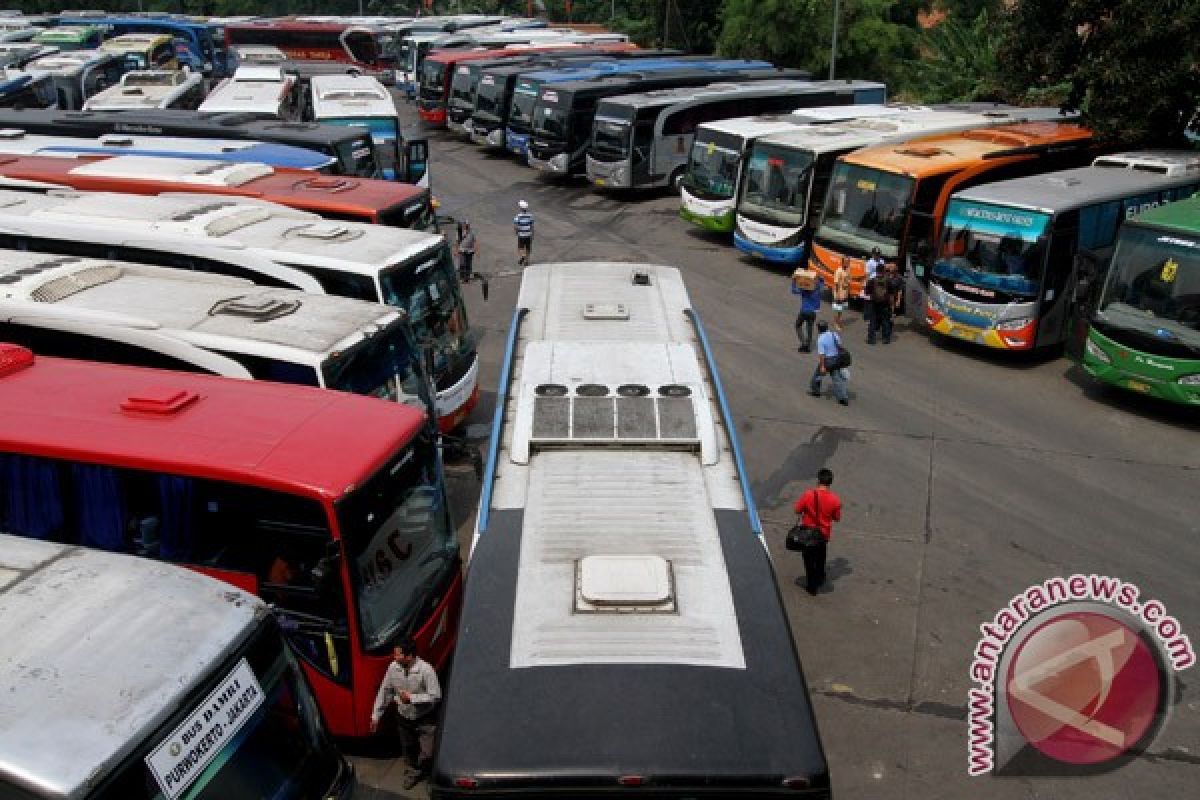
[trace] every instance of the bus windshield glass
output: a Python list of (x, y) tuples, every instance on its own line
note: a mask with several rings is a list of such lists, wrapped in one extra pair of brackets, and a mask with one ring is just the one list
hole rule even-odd
[(619, 160), (629, 155), (632, 126), (631, 121), (608, 117), (598, 117), (594, 120), (592, 149), (596, 155), (612, 157)]
[(424, 194), (413, 200), (382, 211), (379, 216), (379, 224), (394, 227), (416, 230), (436, 231), (435, 213), (429, 195)]
[(328, 388), (395, 401), (401, 401), (425, 410), (431, 408), (431, 400), (417, 369), (419, 356), (409, 340), (403, 323), (399, 319), (386, 330), (378, 333), (356, 346), (329, 359), (324, 366), (325, 384)]
[(435, 377), (451, 372), (461, 359), (470, 353), (473, 347), (468, 331), (463, 302), (458, 291), (453, 260), (448, 248), (440, 247), (437, 252), (428, 254), (384, 273), (381, 277), (384, 303), (406, 309), (410, 324), (418, 345), (432, 353), (432, 372)]
[(382, 176), (375, 155), (375, 149), (369, 136), (344, 142), (338, 145), (338, 160), (345, 165), (346, 174), (373, 178)]
[(457, 542), (439, 480), (440, 469), (435, 443), (424, 433), (404, 449), (367, 482), (338, 503), (337, 512), (345, 543), (355, 590), (364, 645), (369, 652), (382, 653), (399, 636), (408, 632), (456, 567)]
[(470, 108), (472, 104), (472, 96), (478, 74), (472, 75), (471, 70), (459, 70), (455, 74), (451, 84), (449, 103), (457, 108)]
[[(535, 111), (531, 126), (534, 133), (539, 136), (566, 139), (568, 134), (569, 110), (566, 106), (555, 101), (549, 101), (544, 98)], [(557, 93), (546, 92), (552, 94), (557, 98)]]
[(494, 76), (484, 75), (481, 79), (476, 95), (475, 108), (475, 113), (479, 114), (498, 115), (500, 103), (503, 93), (503, 81), (498, 81)]
[(1049, 215), (1029, 211), (954, 200), (946, 213), (939, 257), (934, 267), (933, 276), (958, 282), (1035, 298), (1039, 291), (1045, 249), (1043, 236), (1049, 224)]
[(739, 208), (755, 218), (763, 221), (798, 227), (805, 223), (810, 171), (814, 161), (813, 152), (772, 145), (756, 145), (749, 160)]
[[(275, 623), (269, 617), (231, 662), (232, 667), (208, 681), (195, 695), (199, 704), (211, 694), (237, 686), (237, 698), (256, 706), (234, 735), (228, 736), (222, 750), (198, 772), (189, 772), (189, 753), (171, 754), (159, 746), (166, 741), (147, 741), (141, 750), (128, 758), (110, 783), (96, 795), (97, 800), (148, 800), (170, 796), (161, 790), (164, 781), (178, 790), (174, 796), (202, 800), (253, 800), (266, 797), (282, 800), (318, 800), (334, 781), (340, 763), (332, 744), (323, 732), (317, 706)], [(165, 738), (171, 739), (182, 724), (196, 724), (204, 710), (195, 706), (182, 709), (167, 725)], [(156, 778), (151, 766), (164, 773)]]
[(694, 141), (684, 184), (689, 191), (702, 199), (709, 200), (733, 199), (740, 167), (742, 150), (740, 137), (724, 136), (725, 141)]
[(828, 197), (816, 238), (820, 241), (866, 253), (877, 246), (884, 257), (893, 259), (898, 256), (900, 239), (910, 207), (914, 183), (913, 179), (876, 169), (839, 161), (834, 167)]
[(518, 130), (529, 125), (533, 111), (537, 101), (537, 88), (519, 84), (514, 93), (509, 114), (508, 126)]
[(1166, 344), (1182, 345), (1194, 355), (1200, 355), (1200, 239), (1136, 226), (1126, 226), (1122, 232), (1096, 312), (1097, 321), (1117, 329), (1136, 332)]
[(441, 99), (445, 85), (445, 76), (447, 64), (426, 60), (421, 68), (420, 93), (423, 98), (434, 100)]

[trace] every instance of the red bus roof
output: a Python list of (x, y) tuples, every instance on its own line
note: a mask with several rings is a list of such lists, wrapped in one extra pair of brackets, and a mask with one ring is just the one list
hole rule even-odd
[(379, 399), (315, 388), (37, 356), (15, 345), (0, 344), (0, 450), (149, 470), (159, 470), (262, 487), (334, 501), (377, 471), (398, 448), (413, 439), (424, 423), (424, 414), (415, 408)]
[(426, 189), (393, 181), (347, 176), (314, 175), (311, 171), (276, 167), (260, 169), (260, 174), (236, 185), (225, 185), (219, 180), (201, 183), (175, 179), (164, 168), (164, 177), (151, 177), (144, 173), (158, 165), (177, 165), (189, 173), (206, 170), (215, 178), (220, 173), (231, 175), (249, 173), (255, 166), (226, 163), (214, 166), (192, 160), (127, 157), (92, 159), (68, 159), (40, 156), (0, 156), (0, 176), (10, 179), (54, 184), (84, 191), (115, 191), (134, 194), (153, 195), (170, 192), (216, 194), (256, 198), (311, 212), (376, 213), (406, 203), (428, 193)]

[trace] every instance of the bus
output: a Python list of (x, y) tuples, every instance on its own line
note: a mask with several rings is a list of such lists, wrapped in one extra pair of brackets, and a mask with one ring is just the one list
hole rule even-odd
[(43, 109), (56, 107), (58, 97), (54, 76), (41, 72), (25, 72), (10, 68), (2, 68), (0, 72), (0, 108), (9, 108), (17, 110), (28, 108)]
[(407, 403), (425, 411), (432, 407), (420, 357), (402, 314), (392, 307), (322, 294), (260, 286), (244, 279), (113, 260), (0, 249), (0, 338), (48, 355), (323, 387)]
[(175, 17), (101, 16), (59, 17), (59, 26), (78, 25), (93, 25), (105, 28), (110, 36), (121, 36), (127, 34), (164, 34), (176, 39), (182, 39), (190, 52), (202, 59), (199, 68), (206, 78), (214, 79), (226, 76), (223, 61), (218, 58), (208, 25), (204, 22)]
[(543, 793), (572, 798), (609, 791), (641, 797), (829, 797), (830, 776), (807, 688), (746, 473), (737, 433), (705, 330), (676, 268), (628, 263), (534, 264), (525, 270), (505, 349), (453, 671), (446, 688), (430, 790), (434, 800), (507, 797)]
[(43, 56), (30, 62), (25, 69), (30, 72), (38, 72), (51, 76), (56, 92), (56, 108), (74, 111), (83, 108), (90, 97), (118, 84), (127, 70), (127, 66), (121, 56), (99, 50), (79, 50)]
[(102, 46), (106, 33), (104, 28), (93, 25), (83, 25), (74, 27), (58, 27), (48, 28), (40, 31), (33, 37), (31, 41), (38, 44), (57, 47), (61, 51), (68, 51), (90, 49), (95, 49)]
[(1080, 356), (1085, 372), (1097, 380), (1132, 392), (1183, 405), (1200, 406), (1200, 197), (1195, 196), (1137, 215), (1123, 223), (1111, 264), (1098, 290)]
[(197, 109), (203, 113), (230, 113), (270, 119), (287, 120), (299, 119), (303, 112), (305, 103), (296, 76), (285, 73), (278, 65), (241, 65), (235, 72), (212, 89)]
[(180, 65), (175, 46), (174, 40), (170, 35), (158, 33), (126, 33), (101, 42), (100, 49), (120, 55), (126, 60), (129, 69), (145, 70), (152, 69), (165, 69), (170, 70), (179, 69)]
[[(323, 163), (331, 163), (331, 171), (337, 174), (374, 178), (382, 177), (370, 137), (366, 132), (315, 123), (262, 119), (246, 114), (205, 114), (179, 109), (107, 112), (103, 111), (59, 112), (28, 110), (19, 112), (0, 110), (0, 128), (13, 128), (41, 134), (97, 137), (108, 134), (133, 134), (182, 138), (250, 140), (305, 149), (323, 156)], [(424, 140), (414, 140), (424, 147)]]
[(737, 249), (770, 262), (794, 265), (804, 263), (815, 222), (819, 217), (834, 164), (839, 156), (864, 147), (887, 142), (897, 142), (929, 135), (1041, 119), (1059, 119), (1060, 113), (1054, 108), (1028, 109), (979, 103), (921, 107), (884, 117), (850, 119), (830, 125), (818, 124), (797, 126), (787, 131), (762, 137), (753, 142), (746, 156), (737, 201), (733, 241)]
[[(308, 81), (311, 98), (310, 105), (312, 118), (321, 124), (363, 129), (369, 133), (375, 148), (376, 159), (385, 178), (396, 180), (400, 164), (405, 163), (405, 157), (401, 152), (402, 137), (399, 113), (390, 91), (376, 79), (360, 73), (346, 74), (312, 75)], [(421, 147), (419, 153), (410, 148), (411, 153), (423, 158), (407, 160), (410, 168), (408, 177), (416, 177), (415, 183), (425, 188), (429, 187), (427, 147)], [(419, 178), (415, 173), (419, 169)]]
[(0, 129), (0, 155), (40, 155), (67, 158), (125, 155), (136, 156), (160, 156), (239, 163), (257, 163), (331, 173), (334, 162), (326, 156), (305, 149), (245, 140), (191, 139), (123, 134), (109, 134), (92, 139), (73, 136), (54, 136), (29, 134), (19, 128)]
[(284, 51), (291, 59), (350, 62), (368, 68), (386, 69), (394, 65), (393, 58), (381, 41), (384, 32), (375, 27), (348, 23), (326, 22), (304, 22), (296, 20), (278, 19), (225, 24), (226, 47), (230, 49), (239, 45), (272, 45)]
[(862, 296), (866, 281), (866, 261), (877, 247), (885, 261), (896, 263), (907, 284), (902, 309), (919, 324), (924, 324), (928, 273), (940, 237), (942, 221), (951, 193), (980, 184), (1090, 164), (1099, 149), (1091, 131), (1074, 123), (1032, 122), (929, 136), (898, 143), (873, 146), (839, 157), (834, 166), (819, 222), (814, 232), (807, 263), (830, 286), (835, 270), (844, 262), (848, 267), (851, 296)]
[(703, 87), (660, 90), (602, 98), (595, 108), (590, 140), (586, 144), (586, 173), (590, 182), (599, 187), (640, 189), (667, 185), (677, 192), (682, 184), (697, 127), (706, 122), (743, 115), (780, 113), (803, 107), (883, 103), (887, 90), (882, 84), (817, 81), (775, 81), (769, 80), (743, 84), (711, 84)]
[[(933, 333), (993, 348), (1013, 351), (1053, 347), (1066, 343), (1076, 330), (1081, 338), (1087, 323), (1087, 308), (1092, 286), (1102, 281), (1122, 221), (1140, 212), (1194, 194), (1200, 187), (1200, 153), (1179, 151), (1121, 153), (1098, 159), (1090, 166), (989, 183), (955, 192), (946, 207), (938, 251), (930, 269), (925, 321)], [(1161, 171), (1146, 169), (1151, 163)]]
[(196, 110), (205, 96), (201, 74), (179, 70), (133, 70), (122, 75), (117, 83), (88, 97), (81, 107), (86, 111), (133, 111), (153, 109), (169, 109)]
[[(354, 772), (335, 747), (295, 657), (289, 653), (277, 619), (260, 599), (211, 578), (167, 564), (91, 548), (0, 533), (0, 634), (17, 659), (4, 659), (0, 679), (8, 689), (0, 700), (0, 749), (6, 754), (0, 769), (0, 795), (34, 800), (178, 797), (212, 800), (237, 796), (349, 799), (354, 791)], [(103, 508), (104, 490), (87, 479), (112, 473), (109, 467), (84, 462), (68, 465), (54, 458), (0, 453), (0, 460), (29, 475), (38, 468), (60, 480), (53, 489), (39, 484), (39, 499), (55, 504), (34, 513), (71, 515), (70, 492), (87, 497), (90, 506)], [(5, 384), (46, 385), (37, 375), (86, 375), (81, 365), (42, 358), (0, 379)], [(96, 528), (96, 520), (84, 517), (79, 528), (65, 526), (63, 540), (83, 539)], [(32, 407), (28, 389), (6, 401), (24, 422)], [(0, 358), (9, 363), (31, 357), (0, 344)], [(215, 705), (221, 718), (206, 718)]]
[[(454, 648), (462, 593), (461, 567), (436, 443), (419, 409), (373, 398), (294, 385), (37, 357), (13, 358), (11, 351), (1, 378), (0, 452), (5, 455), (4, 507), (40, 491), (39, 516), (23, 522), (7, 514), (7, 530), (34, 538), (55, 538), (66, 519), (78, 516), (105, 531), (129, 531), (137, 555), (189, 566), (272, 602), (330, 731), (336, 736), (367, 737), (374, 698), (397, 638), (412, 635), (425, 659), (442, 668)], [(175, 626), (195, 648), (188, 619), (176, 619)], [(140, 593), (132, 593), (145, 615), (157, 606)], [(82, 499), (99, 506), (97, 513), (80, 513)], [(44, 753), (62, 752), (60, 741)]]
[(148, 195), (185, 192), (255, 198), (318, 214), (328, 219), (371, 223), (434, 233), (439, 230), (429, 191), (409, 184), (338, 176), (317, 176), (307, 171), (272, 167), (262, 164), (242, 164), (174, 158), (117, 156), (83, 161), (48, 157), (28, 156), (0, 159), (0, 188), (47, 190), (66, 187), (82, 191), (104, 191)]
[(8, 67), (21, 69), (37, 59), (59, 53), (59, 48), (26, 42), (8, 43), (0, 43), (0, 67)]
[(256, 199), (180, 194), (150, 196), (63, 191), (47, 194), (0, 189), (0, 247), (94, 258), (107, 258), (246, 278), (257, 284), (325, 293), (399, 307), (406, 312), (435, 389), (438, 424), (445, 433), (459, 428), (478, 402), (478, 335), (471, 329), (450, 248), (443, 235), (344, 221), (326, 221), (317, 216)]

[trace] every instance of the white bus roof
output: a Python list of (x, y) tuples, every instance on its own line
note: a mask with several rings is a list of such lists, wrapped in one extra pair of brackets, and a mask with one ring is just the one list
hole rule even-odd
[(327, 267), (352, 274), (375, 276), (385, 267), (427, 254), (446, 245), (441, 234), (346, 221), (326, 221), (317, 215), (254, 199), (198, 194), (163, 194), (155, 196), (63, 191), (41, 194), (8, 190), (0, 192), (0, 229), (21, 230), (34, 227), (60, 235), (68, 229), (72, 238), (89, 241), (142, 242), (170, 253), (175, 247), (214, 247), (256, 254), (276, 262)]
[(332, 352), (354, 344), (381, 327), (391, 324), (400, 314), (395, 308), (356, 299), (261, 286), (239, 278), (110, 260), (21, 251), (0, 251), (0, 309), (8, 320), (51, 320), (116, 329), (131, 328), (160, 334), (197, 347), (262, 356), (286, 352), (291, 361), (317, 366)]
[(37, 71), (60, 75), (71, 75), (79, 72), (82, 68), (91, 63), (118, 59), (119, 55), (96, 49), (57, 52), (39, 57), (25, 65), (26, 71)]
[(810, 89), (814, 90), (820, 88), (820, 83), (809, 80), (777, 79), (742, 83), (718, 80), (704, 86), (667, 88), (616, 96), (602, 99), (598, 107), (610, 105), (657, 106), (727, 96), (782, 94)]
[(295, 81), (295, 76), (286, 75), (278, 66), (252, 65), (239, 67), (233, 77), (221, 83), (211, 91), (197, 109), (201, 112), (249, 112), (279, 116), (288, 92)]
[[(13, 154), (76, 157), (75, 148), (97, 148), (117, 154), (129, 150), (169, 153), (179, 152), (179, 138), (119, 133), (102, 135), (98, 137), (53, 136), (28, 133), (21, 129), (3, 128), (0, 132), (0, 153)], [(254, 140), (186, 139), (188, 152), (196, 152), (217, 154), (235, 152), (263, 144)], [(65, 148), (57, 151), (49, 148)]]
[(280, 63), (288, 60), (288, 55), (278, 47), (270, 45), (235, 45), (233, 48), (238, 60), (246, 64), (257, 63)]
[(314, 75), (310, 80), (313, 114), (317, 120), (343, 117), (397, 117), (398, 113), (391, 92), (372, 76), (347, 74)]
[(1200, 152), (1185, 150), (1147, 150), (1117, 153), (1099, 157), (1093, 161), (1093, 166), (1115, 168), (1122, 168), (1165, 175), (1196, 175), (1200, 170)]
[(70, 170), (72, 174), (119, 179), (144, 180), (160, 180), (200, 186), (238, 187), (257, 179), (273, 175), (276, 171), (269, 165), (257, 163), (243, 163), (164, 157), (118, 156), (86, 162)]
[(701, 143), (706, 132), (738, 136), (744, 139), (752, 139), (785, 130), (795, 126), (809, 123), (801, 113), (762, 115), (735, 118), (704, 123), (696, 128), (696, 141)]
[(203, 78), (199, 74), (177, 70), (141, 70), (125, 73), (118, 84), (96, 93), (85, 101), (84, 110), (90, 111), (163, 108), (182, 93), (202, 83)]
[(216, 579), (161, 562), (0, 534), (0, 636), (10, 657), (0, 663), (0, 782), (40, 794), (79, 799), (94, 790), (93, 781), (117, 767), (134, 746), (166, 722), (234, 648), (240, 646), (268, 613), (261, 600)]

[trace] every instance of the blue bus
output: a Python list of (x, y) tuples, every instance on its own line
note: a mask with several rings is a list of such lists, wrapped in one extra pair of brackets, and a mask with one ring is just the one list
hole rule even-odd
[(109, 17), (59, 17), (59, 25), (81, 25), (108, 26), (113, 36), (131, 33), (163, 33), (182, 40), (186, 47), (186, 56), (177, 47), (177, 54), (191, 61), (188, 65), (210, 78), (219, 78), (227, 75), (225, 59), (218, 56), (210, 28), (207, 23), (173, 19), (113, 16)]

